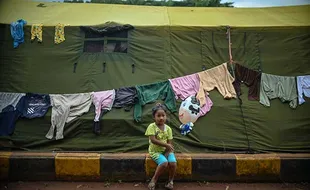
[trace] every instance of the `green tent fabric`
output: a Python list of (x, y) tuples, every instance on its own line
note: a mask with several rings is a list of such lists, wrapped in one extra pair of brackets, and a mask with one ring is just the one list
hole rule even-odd
[[(231, 35), (233, 59), (249, 68), (276, 75), (293, 76), (310, 74), (310, 51), (309, 47), (310, 37), (310, 6), (277, 7), (273, 8), (188, 8), (82, 4), (47, 3), (42, 7), (37, 7), (39, 2), (10, 0), (0, 2), (0, 92), (67, 93), (77, 93), (99, 91), (158, 82), (208, 69), (228, 61), (228, 42), (226, 36), (226, 24), (231, 26)], [(278, 100), (272, 100), (271, 107), (267, 108), (257, 102), (247, 100), (247, 88), (242, 86), (242, 104), (236, 99), (226, 100), (215, 90), (209, 93), (214, 105), (208, 114), (198, 119), (191, 134), (184, 136), (180, 135), (178, 113), (168, 113), (168, 124), (173, 130), (176, 152), (232, 152), (239, 151), (310, 152), (310, 100), (293, 110)], [(101, 119), (102, 132), (99, 137), (92, 133), (92, 127), (94, 115), (94, 107), (86, 114), (65, 125), (64, 139), (58, 141), (45, 139), (45, 135), (50, 127), (51, 109), (44, 118), (18, 120), (14, 134), (10, 137), (0, 137), (1, 149), (14, 149), (49, 151), (51, 150), (68, 151), (137, 152), (147, 152), (148, 139), (143, 135), (147, 127), (152, 121), (151, 109), (155, 104), (148, 104), (143, 107), (143, 121), (138, 123), (133, 120), (133, 108), (129, 113), (121, 109), (113, 109)], [(97, 38), (89, 38), (79, 26), (99, 26), (108, 22), (133, 25), (134, 29)], [(25, 29), (25, 42), (14, 50), (9, 23), (21, 18), (29, 22)], [(43, 23), (43, 43), (30, 42), (31, 24)], [(66, 24), (65, 31), (66, 41), (60, 44), (54, 44), (54, 26), (59, 23)], [(85, 52), (88, 47), (96, 47), (92, 42), (103, 46), (93, 52)], [(119, 44), (127, 50), (121, 52), (115, 52)], [(178, 100), (177, 108), (181, 105)]]

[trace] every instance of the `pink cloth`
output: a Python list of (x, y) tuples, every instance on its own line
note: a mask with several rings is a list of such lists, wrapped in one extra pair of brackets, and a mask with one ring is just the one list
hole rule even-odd
[[(172, 87), (175, 94), (175, 98), (178, 99), (184, 100), (188, 97), (194, 95), (194, 96), (198, 93), (200, 85), (200, 80), (198, 74), (194, 73), (196, 74), (193, 74), (185, 76), (172, 79), (169, 79), (170, 82)], [(200, 116), (202, 116), (209, 112), (210, 111), (213, 104), (213, 103), (209, 97), (207, 92), (206, 94), (206, 104), (201, 107), (200, 112)]]
[(91, 95), (93, 103), (95, 106), (95, 113), (96, 113), (94, 121), (99, 121), (99, 120), (101, 113), (102, 110), (106, 110), (110, 111), (114, 102), (115, 96), (115, 90), (108, 90), (106, 91), (94, 92), (93, 91)]

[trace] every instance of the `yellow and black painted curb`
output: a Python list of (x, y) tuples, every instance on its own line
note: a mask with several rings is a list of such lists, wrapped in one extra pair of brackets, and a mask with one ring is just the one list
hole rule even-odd
[[(107, 180), (114, 181), (143, 181), (151, 178), (155, 171), (156, 165), (154, 161), (150, 158), (148, 154), (133, 153), (111, 154), (89, 153), (53, 153), (31, 152), (0, 152), (0, 179), (13, 181), (20, 180), (64, 180), (103, 181)], [(177, 167), (176, 180), (189, 181), (262, 181), (284, 181), (293, 182), (310, 181), (310, 154), (176, 154), (177, 160)], [(162, 179), (167, 178), (168, 171), (165, 175)]]

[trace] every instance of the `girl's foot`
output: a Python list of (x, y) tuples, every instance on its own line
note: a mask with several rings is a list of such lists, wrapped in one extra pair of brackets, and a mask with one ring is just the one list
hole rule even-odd
[(155, 190), (155, 183), (151, 181), (148, 186), (149, 190)]
[(170, 189), (168, 190), (173, 190), (173, 181), (168, 182), (165, 186), (165, 188)]

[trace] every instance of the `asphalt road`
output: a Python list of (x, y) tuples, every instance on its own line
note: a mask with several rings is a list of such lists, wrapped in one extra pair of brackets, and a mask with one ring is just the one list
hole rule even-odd
[[(55, 181), (51, 182), (23, 182), (19, 181), (5, 184), (2, 181), (0, 188), (4, 190), (93, 190), (97, 189), (118, 190), (147, 190), (147, 183), (124, 183), (92, 182), (59, 182)], [(252, 183), (217, 183), (201, 182), (183, 183), (175, 182), (175, 190), (238, 190), (310, 190), (310, 184), (308, 183)], [(165, 189), (163, 183), (159, 183), (156, 189), (157, 190)]]

